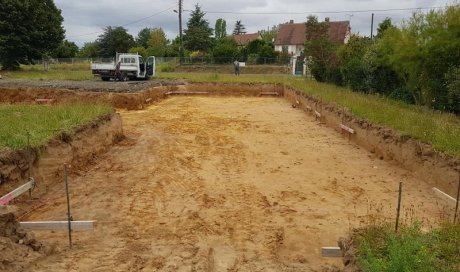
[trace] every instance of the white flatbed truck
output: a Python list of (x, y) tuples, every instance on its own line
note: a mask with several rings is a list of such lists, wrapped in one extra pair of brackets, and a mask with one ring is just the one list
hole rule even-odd
[(154, 56), (149, 56), (145, 62), (143, 57), (137, 54), (125, 53), (117, 53), (115, 60), (110, 63), (95, 63), (91, 62), (91, 66), (92, 74), (99, 77), (104, 81), (109, 81), (110, 79), (123, 81), (141, 79), (148, 79), (151, 77), (155, 76), (156, 61)]

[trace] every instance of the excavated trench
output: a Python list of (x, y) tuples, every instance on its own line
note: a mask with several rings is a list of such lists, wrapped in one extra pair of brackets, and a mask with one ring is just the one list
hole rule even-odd
[[(337, 239), (351, 227), (367, 222), (372, 210), (387, 218), (393, 215), (396, 184), (404, 180), (410, 189), (404, 196), (408, 207), (407, 213), (426, 217), (431, 222), (447, 210), (430, 191), (433, 185), (454, 196), (460, 164), (458, 160), (435, 151), (428, 145), (402, 137), (388, 129), (371, 124), (337, 108), (280, 85), (264, 84), (213, 84), (208, 83), (150, 87), (130, 92), (107, 92), (44, 87), (0, 87), (0, 103), (36, 103), (37, 99), (46, 99), (48, 103), (97, 102), (111, 103), (119, 111), (75, 130), (75, 134), (57, 137), (36, 150), (0, 150), (0, 196), (18, 186), (31, 174), (38, 184), (31, 199), (22, 196), (15, 203), (20, 220), (62, 219), (66, 202), (60, 194), (63, 162), (72, 165), (71, 178), (74, 182), (72, 197), (76, 216), (98, 220), (99, 226), (94, 233), (83, 233), (77, 239), (77, 249), (73, 251), (59, 251), (54, 258), (63, 263), (54, 266), (45, 257), (33, 265), (23, 265), (24, 269), (39, 271), (63, 271), (71, 265), (81, 270), (114, 269), (175, 271), (179, 269), (215, 270), (230, 269), (254, 270), (264, 268), (289, 271), (317, 271), (325, 265), (340, 266), (340, 261), (321, 258), (319, 252), (320, 246), (334, 246)], [(65, 246), (65, 234), (37, 233), (38, 238)], [(352, 128), (355, 134), (349, 134), (340, 129), (340, 123)], [(315, 112), (320, 113), (321, 118), (315, 118)]]

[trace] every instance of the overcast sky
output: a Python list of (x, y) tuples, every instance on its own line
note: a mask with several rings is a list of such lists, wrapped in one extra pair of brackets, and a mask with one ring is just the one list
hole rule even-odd
[[(412, 10), (399, 11), (395, 10), (383, 11), (374, 11), (379, 10), (445, 6), (451, 4), (456, 0), (308, 0), (289, 1), (285, 0), (235, 0), (227, 1), (205, 0), (184, 0), (183, 28), (185, 29), (191, 11), (197, 3), (201, 6), (203, 11), (208, 12), (205, 16), (213, 29), (216, 19), (223, 18), (227, 23), (227, 33), (231, 33), (236, 20), (241, 20), (249, 34), (292, 20), (296, 22), (304, 22), (309, 14), (315, 14), (321, 22), (326, 17), (330, 17), (330, 21), (351, 20), (352, 33), (358, 33), (369, 36), (371, 27), (371, 13), (375, 12), (374, 29), (385, 17), (389, 17), (397, 24), (411, 16)], [(55, 0), (56, 6), (62, 10), (67, 39), (76, 42), (80, 47), (86, 42), (94, 41), (101, 33), (104, 26), (124, 26), (135, 38), (140, 29), (145, 27), (156, 28), (162, 28), (170, 40), (178, 35), (178, 15), (174, 11), (178, 5), (178, 0), (133, 0), (129, 1), (111, 0)]]

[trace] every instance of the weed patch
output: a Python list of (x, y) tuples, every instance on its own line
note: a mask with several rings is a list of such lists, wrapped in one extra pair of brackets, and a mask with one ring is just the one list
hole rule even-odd
[(357, 257), (358, 265), (365, 271), (418, 271), (422, 272), (427, 271), (459, 271), (460, 267), (460, 225), (445, 224), (429, 232), (422, 231), (420, 223), (414, 223), (409, 226), (402, 227), (398, 233), (394, 232), (393, 226), (387, 225), (369, 227), (356, 232), (354, 239), (357, 243), (358, 251)]

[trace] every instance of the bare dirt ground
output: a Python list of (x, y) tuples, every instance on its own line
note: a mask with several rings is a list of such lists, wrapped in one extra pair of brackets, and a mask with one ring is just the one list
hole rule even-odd
[[(301, 111), (293, 108), (284, 100), (276, 98), (245, 98), (173, 97), (141, 111), (121, 112), (127, 138), (104, 155), (87, 171), (71, 177), (71, 200), (74, 220), (98, 220), (97, 227), (93, 232), (74, 232), (74, 248), (68, 250), (66, 233), (36, 232), (37, 239), (57, 243), (61, 252), (45, 258), (29, 267), (26, 271), (321, 271), (325, 265), (340, 265), (342, 260), (321, 258), (321, 246), (335, 246), (337, 239), (351, 228), (368, 222), (373, 215), (394, 218), (398, 181), (406, 181), (403, 202), (405, 219), (414, 214), (428, 220), (438, 218), (441, 210), (427, 185), (416, 180), (411, 173), (387, 162), (348, 142), (345, 137), (321, 125)], [(61, 220), (65, 218), (66, 208), (63, 186), (59, 184), (50, 190), (48, 205), (41, 207), (22, 220)]]

